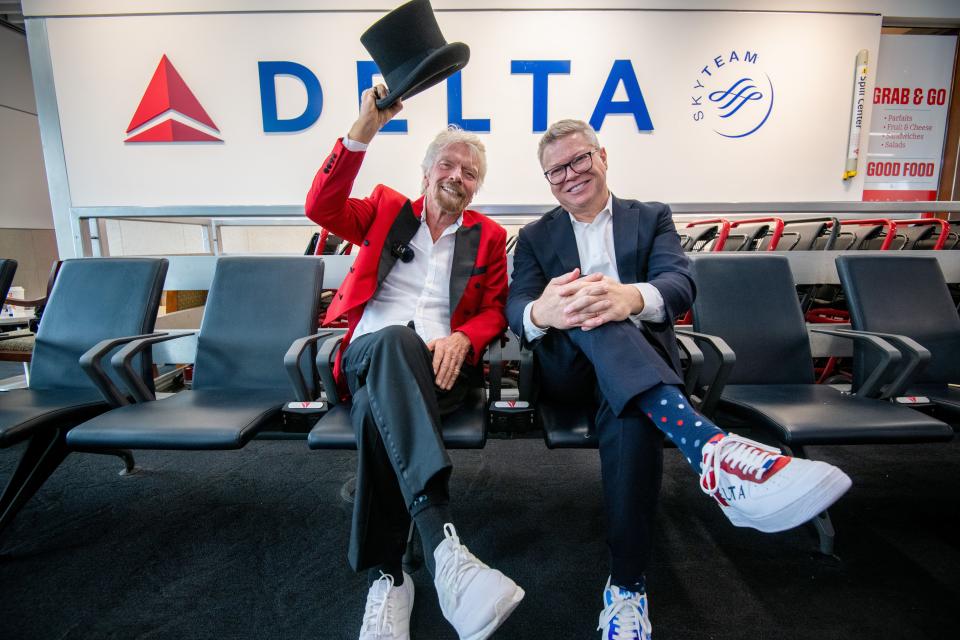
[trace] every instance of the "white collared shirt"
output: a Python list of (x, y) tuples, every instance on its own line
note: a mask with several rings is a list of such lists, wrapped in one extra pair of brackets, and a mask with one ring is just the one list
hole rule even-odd
[(462, 217), (445, 229), (434, 244), (424, 212), (417, 232), (408, 244), (415, 254), (412, 261), (405, 263), (398, 259), (372, 298), (367, 302), (360, 320), (354, 332), (354, 339), (392, 325), (407, 325), (412, 319), (416, 333), (426, 342), (449, 336), (451, 332), (450, 296), (449, 292), (456, 230), (462, 225)]
[[(620, 282), (613, 236), (612, 193), (603, 209), (590, 223), (577, 221), (572, 214), (568, 214), (574, 231), (582, 274), (601, 273)], [(661, 295), (654, 285), (643, 283), (632, 283), (640, 292), (644, 300), (644, 309), (638, 314), (629, 317), (638, 327), (642, 321), (661, 322), (666, 318), (665, 305)], [(531, 319), (532, 302), (525, 307), (523, 317), (524, 330), (527, 340), (532, 341), (544, 335), (546, 331), (536, 326)]]
[[(417, 232), (408, 244), (414, 253), (413, 261), (403, 263), (399, 258), (374, 295), (367, 303), (353, 335), (354, 339), (392, 325), (407, 325), (412, 319), (416, 333), (426, 342), (449, 336), (451, 332), (450, 302), (449, 291), (456, 232), (462, 224), (462, 215), (443, 231), (434, 244), (424, 210)], [(343, 142), (346, 149), (356, 152), (365, 151), (368, 145), (351, 140), (344, 135)]]

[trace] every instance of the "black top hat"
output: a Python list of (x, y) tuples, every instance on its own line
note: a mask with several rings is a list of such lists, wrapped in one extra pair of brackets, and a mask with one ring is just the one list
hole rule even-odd
[(387, 108), (398, 100), (414, 95), (442, 81), (464, 67), (469, 60), (469, 48), (465, 43), (456, 42), (448, 45), (440, 30), (428, 0), (412, 0), (392, 11), (376, 22), (362, 34), (360, 40), (379, 68), (388, 88), (388, 94), (376, 102), (378, 109)]

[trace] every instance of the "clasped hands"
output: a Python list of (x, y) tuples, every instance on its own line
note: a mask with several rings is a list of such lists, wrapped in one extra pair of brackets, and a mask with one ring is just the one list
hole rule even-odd
[(643, 310), (644, 304), (643, 296), (637, 288), (628, 284), (621, 284), (612, 278), (596, 272), (580, 278), (580, 268), (572, 271), (550, 280), (540, 297), (535, 301), (531, 310), (531, 319), (536, 326), (543, 328), (551, 327), (559, 329), (579, 328), (586, 331), (612, 321), (621, 321)]

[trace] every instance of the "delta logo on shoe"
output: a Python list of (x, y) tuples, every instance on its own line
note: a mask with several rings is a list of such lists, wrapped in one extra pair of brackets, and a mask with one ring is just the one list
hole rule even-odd
[[(721, 467), (729, 479), (730, 475), (742, 481), (763, 484), (769, 480), (789, 463), (790, 458), (785, 456), (777, 455), (768, 458), (760, 464), (757, 472), (747, 471), (733, 464), (728, 460), (722, 460)], [(717, 484), (714, 496), (718, 502), (726, 506), (733, 502), (748, 498), (744, 484), (730, 484), (726, 486), (718, 484), (714, 478), (715, 473), (711, 470), (709, 474), (708, 484)]]
[(782, 531), (803, 524), (825, 510), (844, 494), (851, 486), (851, 479), (838, 468), (826, 463), (783, 455), (778, 449), (732, 434), (718, 434), (703, 447), (700, 485), (704, 493), (713, 496), (726, 516), (735, 526), (750, 527), (766, 532)]
[(126, 143), (222, 142), (218, 128), (166, 55), (164, 53), (126, 130)]

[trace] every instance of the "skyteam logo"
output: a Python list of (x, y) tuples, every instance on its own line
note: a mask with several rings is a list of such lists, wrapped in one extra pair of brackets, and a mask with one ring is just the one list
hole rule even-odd
[(728, 138), (744, 138), (756, 132), (768, 121), (774, 107), (774, 88), (770, 76), (763, 70), (758, 52), (732, 50), (729, 54), (716, 56), (698, 72), (691, 97), (692, 117), (695, 122), (703, 123), (719, 135)]

